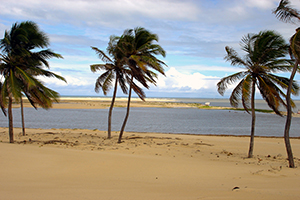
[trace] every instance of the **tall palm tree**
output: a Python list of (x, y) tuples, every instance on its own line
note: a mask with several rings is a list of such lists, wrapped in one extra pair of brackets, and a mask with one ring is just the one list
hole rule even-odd
[(164, 62), (155, 57), (158, 55), (165, 57), (166, 54), (163, 48), (159, 45), (153, 42), (158, 42), (158, 36), (145, 29), (141, 27), (136, 27), (138, 28), (125, 30), (123, 34), (120, 38), (117, 47), (119, 52), (123, 55), (123, 59), (128, 66), (130, 70), (130, 76), (128, 76), (127, 81), (129, 84), (129, 93), (128, 98), (127, 109), (123, 124), (119, 136), (118, 143), (121, 143), (122, 138), (129, 115), (130, 108), (131, 94), (132, 88), (138, 96), (144, 101), (145, 95), (143, 91), (134, 81), (135, 80), (142, 85), (148, 89), (149, 87), (148, 83), (155, 83), (156, 74), (149, 69), (151, 69), (156, 71), (164, 75), (164, 70), (163, 65), (167, 66)]
[[(281, 116), (279, 109), (280, 105), (287, 106), (282, 98), (286, 96), (280, 88), (287, 89), (289, 81), (288, 78), (278, 76), (272, 73), (283, 71), (289, 71), (292, 67), (292, 61), (285, 58), (285, 56), (288, 52), (288, 46), (282, 37), (273, 31), (263, 31), (257, 34), (249, 34), (243, 37), (241, 44), (242, 50), (246, 52), (244, 59), (238, 56), (237, 52), (233, 49), (227, 46), (225, 47), (227, 54), (224, 60), (231, 62), (231, 65), (244, 67), (245, 70), (223, 78), (217, 83), (218, 91), (222, 96), (230, 83), (232, 84), (239, 80), (240, 80), (236, 87), (234, 88), (230, 97), (230, 102), (232, 106), (237, 107), (239, 103), (239, 99), (241, 98), (243, 107), (248, 112), (251, 108), (252, 119), (250, 143), (248, 155), (249, 158), (253, 157), (253, 151), (255, 127), (255, 91), (257, 87), (261, 95), (268, 105), (276, 114)], [(297, 93), (299, 86), (293, 81), (291, 92), (295, 94)]]
[[(290, 83), (287, 92), (286, 103), (287, 101), (287, 116), (285, 128), (284, 132), (284, 136), (285, 144), (289, 162), (289, 166), (290, 168), (294, 168), (295, 167), (293, 155), (289, 137), (289, 133), (291, 124), (292, 117), (291, 100), (291, 93), (292, 81), (293, 81), (298, 68), (299, 68), (300, 58), (300, 30), (298, 27), (295, 34), (291, 37), (290, 42), (290, 54), (293, 59), (294, 57), (296, 61), (292, 72), (290, 76)], [(278, 6), (273, 12), (276, 16), (279, 19), (284, 22), (292, 23), (296, 22), (293, 20), (299, 21), (300, 19), (300, 11), (291, 7), (290, 2), (289, 0), (281, 0)]]
[[(47, 59), (54, 57), (59, 58), (63, 57), (59, 54), (55, 53), (49, 49), (46, 49), (38, 51), (33, 51), (37, 48), (44, 48), (49, 46), (49, 40), (45, 33), (39, 30), (38, 26), (34, 22), (28, 21), (13, 24), (10, 31), (5, 31), (4, 38), (0, 40), (0, 48), (3, 52), (0, 56), (0, 73), (4, 78), (1, 90), (1, 102), (4, 106), (8, 105), (9, 129), (10, 142), (13, 143), (13, 128), (12, 105), (13, 99), (18, 103), (22, 97), (22, 93), (24, 93), (35, 108), (36, 103), (44, 108), (50, 108), (53, 99), (57, 101), (58, 93), (44, 86), (36, 77), (39, 76), (54, 77), (64, 81), (64, 78), (43, 68), (45, 66), (49, 69), (49, 65)], [(7, 96), (8, 98), (8, 103), (7, 102)]]
[(117, 90), (118, 84), (119, 84), (123, 92), (123, 93), (127, 94), (127, 88), (126, 84), (125, 75), (128, 71), (125, 66), (124, 66), (120, 57), (116, 51), (115, 44), (116, 46), (115, 42), (119, 39), (115, 36), (111, 36), (109, 44), (107, 49), (109, 53), (113, 58), (108, 57), (104, 52), (99, 49), (95, 47), (92, 47), (92, 48), (103, 62), (105, 62), (105, 64), (95, 64), (90, 66), (92, 72), (95, 72), (99, 70), (104, 70), (105, 72), (100, 75), (97, 79), (95, 85), (95, 90), (98, 94), (101, 88), (105, 96), (110, 89), (112, 86), (113, 79), (115, 82), (113, 88), (114, 86), (113, 94), (108, 116), (108, 138), (111, 138), (111, 122), (112, 112), (115, 101)]

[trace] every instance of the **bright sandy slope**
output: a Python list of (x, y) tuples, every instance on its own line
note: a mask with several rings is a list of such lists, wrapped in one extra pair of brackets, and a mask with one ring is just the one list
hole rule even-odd
[(249, 141), (249, 137), (235, 137), (183, 135), (150, 133), (125, 133), (124, 142), (117, 145), (117, 133), (113, 131), (113, 136), (111, 140), (106, 139), (106, 132), (97, 130), (65, 129), (26, 129), (27, 136), (22, 136), (20, 128), (15, 128), (15, 144), (8, 144), (8, 128), (0, 128), (0, 200), (82, 200), (109, 199), (118, 200), (129, 199), (145, 200), (220, 199), (286, 199), (300, 199), (300, 160), (300, 139), (291, 139), (297, 168), (293, 169), (288, 168), (283, 138), (255, 138), (254, 158), (250, 159), (246, 158)]

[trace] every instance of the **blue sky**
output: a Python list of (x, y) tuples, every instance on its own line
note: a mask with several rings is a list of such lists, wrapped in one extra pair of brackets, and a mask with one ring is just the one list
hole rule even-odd
[[(66, 77), (68, 84), (52, 79), (43, 79), (47, 86), (57, 91), (62, 95), (74, 95), (103, 96), (102, 92), (98, 94), (94, 91), (95, 80), (100, 75), (92, 73), (89, 66), (101, 62), (89, 46), (95, 46), (102, 50), (106, 49), (110, 34), (120, 36), (125, 29), (134, 28), (138, 26), (144, 27), (159, 36), (159, 43), (167, 52), (166, 58), (161, 58), (169, 67), (165, 69), (166, 77), (160, 76), (156, 85), (146, 91), (147, 97), (182, 97), (205, 98), (221, 98), (216, 89), (216, 83), (223, 77), (241, 70), (237, 67), (233, 67), (223, 59), (225, 55), (225, 46), (232, 46), (242, 57), (243, 53), (240, 49), (239, 43), (243, 35), (250, 33), (257, 33), (263, 30), (276, 30), (288, 41), (289, 37), (294, 34), (297, 24), (286, 24), (276, 19), (272, 11), (278, 4), (280, 0), (187, 0), (183, 1), (177, 0), (53, 0), (0, 0), (0, 35), (2, 39), (5, 30), (9, 30), (13, 23), (28, 20), (36, 22), (39, 26), (50, 37), (50, 48), (64, 57), (64, 59), (50, 59), (50, 65), (52, 71)], [(300, 9), (300, 1), (291, 0), (294, 7)], [(225, 98), (230, 95), (231, 87), (225, 94)], [(289, 77), (289, 73), (280, 75)], [(124, 96), (119, 91), (118, 96)], [(300, 79), (296, 75), (296, 80)]]

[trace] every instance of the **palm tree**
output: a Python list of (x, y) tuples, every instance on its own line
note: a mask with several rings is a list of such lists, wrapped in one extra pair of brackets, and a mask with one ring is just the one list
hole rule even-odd
[(110, 89), (112, 86), (112, 81), (115, 80), (114, 85), (114, 89), (111, 104), (109, 109), (108, 120), (108, 138), (111, 138), (111, 122), (112, 112), (115, 101), (117, 90), (118, 84), (119, 84), (123, 92), (123, 93), (127, 94), (127, 89), (126, 82), (124, 74), (125, 75), (127, 70), (122, 63), (121, 59), (118, 57), (118, 53), (116, 52), (115, 43), (118, 39), (119, 38), (115, 36), (111, 36), (109, 44), (107, 49), (109, 53), (113, 58), (113, 59), (107, 56), (104, 52), (99, 49), (95, 47), (92, 47), (92, 48), (103, 62), (105, 62), (105, 64), (95, 64), (90, 66), (92, 72), (95, 72), (99, 70), (105, 70), (105, 72), (98, 77), (95, 84), (95, 90), (98, 94), (101, 88), (105, 96)]
[(1, 89), (1, 102), (5, 107), (7, 104), (7, 96), (8, 98), (9, 133), (11, 143), (13, 143), (13, 128), (12, 105), (13, 99), (18, 103), (22, 97), (22, 93), (24, 93), (35, 108), (36, 103), (44, 108), (50, 108), (53, 100), (57, 101), (58, 93), (44, 86), (36, 77), (39, 76), (54, 77), (64, 81), (64, 78), (42, 68), (45, 66), (49, 69), (49, 65), (47, 59), (54, 57), (59, 58), (63, 57), (59, 54), (55, 53), (49, 49), (34, 52), (35, 48), (43, 48), (49, 46), (49, 40), (46, 35), (46, 34), (39, 30), (38, 26), (34, 22), (26, 21), (27, 22), (14, 23), (10, 31), (5, 31), (4, 37), (0, 42), (0, 49), (2, 50), (2, 54), (0, 54), (0, 73), (4, 78)]
[(24, 137), (26, 135), (25, 130), (25, 124), (24, 113), (23, 98), (23, 94), (22, 97), (20, 99), (21, 115), (22, 129), (22, 133)]
[[(144, 101), (146, 96), (142, 88), (139, 87), (134, 81), (134, 74), (132, 74), (130, 79), (127, 75), (127, 81), (129, 84), (130, 85), (129, 90), (127, 103), (127, 107), (125, 116), (120, 132), (119, 136), (118, 143), (122, 143), (122, 138), (127, 122), (129, 116), (131, 99), (132, 92), (132, 88), (138, 96)], [(147, 73), (143, 73), (145, 72), (141, 70), (141, 72), (139, 73), (143, 74), (143, 75), (147, 81), (148, 82), (153, 84), (156, 85), (157, 74), (151, 71), (147, 71)], [(148, 85), (146, 88), (148, 89)]]
[[(286, 97), (287, 107), (287, 116), (285, 128), (284, 132), (284, 136), (285, 144), (289, 162), (289, 167), (291, 168), (295, 168), (294, 159), (290, 142), (289, 135), (292, 117), (291, 100), (291, 92), (292, 82), (296, 73), (297, 69), (299, 68), (300, 58), (300, 28), (296, 29), (296, 33), (291, 37), (290, 42), (290, 54), (293, 59), (294, 57), (296, 61), (292, 72), (290, 76), (290, 83), (288, 88)], [(294, 20), (300, 20), (300, 12), (290, 6), (290, 1), (288, 0), (281, 0), (278, 6), (273, 12), (276, 16), (278, 18), (282, 21), (292, 23), (294, 23)]]
[(149, 87), (148, 83), (155, 83), (156, 74), (148, 69), (150, 68), (164, 75), (164, 70), (163, 65), (167, 66), (164, 62), (156, 58), (155, 55), (160, 55), (164, 57), (166, 54), (163, 48), (159, 45), (153, 43), (158, 41), (158, 36), (145, 29), (141, 27), (136, 27), (138, 28), (125, 30), (123, 35), (120, 37), (117, 48), (119, 52), (123, 55), (123, 59), (128, 66), (130, 70), (130, 76), (131, 77), (127, 76), (127, 81), (130, 87), (128, 97), (127, 109), (123, 124), (119, 136), (118, 143), (121, 143), (122, 138), (129, 115), (132, 88), (138, 96), (144, 101), (145, 95), (143, 91), (134, 81), (134, 79), (148, 89)]
[[(249, 34), (243, 37), (241, 42), (242, 50), (246, 52), (244, 59), (238, 56), (237, 52), (233, 49), (227, 46), (226, 47), (227, 56), (225, 58), (226, 61), (230, 61), (231, 65), (244, 67), (245, 70), (221, 79), (217, 85), (219, 94), (223, 95), (229, 84), (232, 84), (239, 80), (240, 81), (235, 88), (234, 88), (230, 97), (230, 102), (232, 106), (237, 107), (239, 103), (239, 98), (241, 97), (243, 107), (249, 114), (249, 110), (251, 107), (252, 121), (250, 143), (248, 155), (249, 158), (253, 157), (253, 151), (255, 127), (255, 91), (257, 87), (264, 100), (266, 101), (268, 105), (276, 114), (282, 116), (278, 108), (282, 105), (287, 106), (282, 98), (286, 95), (281, 91), (279, 87), (285, 89), (288, 87), (289, 79), (272, 74), (281, 71), (287, 71), (291, 69), (292, 60), (285, 59), (285, 56), (288, 52), (288, 47), (282, 37), (273, 31), (263, 31), (257, 34)], [(291, 90), (295, 95), (298, 90), (298, 86), (294, 81)]]

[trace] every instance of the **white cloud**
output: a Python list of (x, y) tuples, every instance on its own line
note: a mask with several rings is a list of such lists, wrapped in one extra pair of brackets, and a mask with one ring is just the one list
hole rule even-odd
[(40, 80), (44, 83), (49, 86), (53, 86), (55, 87), (60, 86), (64, 87), (69, 86), (84, 86), (93, 85), (95, 81), (97, 76), (91, 72), (89, 77), (87, 74), (77, 75), (81, 73), (75, 72), (68, 72), (68, 71), (64, 73), (52, 71), (55, 73), (65, 78), (67, 82), (65, 82), (56, 78), (41, 77), (41, 76), (37, 78)]
[(185, 74), (178, 71), (173, 67), (171, 67), (167, 72), (166, 70), (166, 75), (164, 78), (163, 76), (159, 77), (157, 84), (158, 89), (159, 88), (170, 89), (170, 90), (186, 88), (188, 90), (195, 90), (213, 88), (215, 89), (216, 83), (217, 83), (219, 79), (218, 77), (210, 76), (206, 76), (198, 72), (193, 73), (189, 74)]
[(130, 21), (134, 22), (139, 21), (145, 17), (154, 19), (179, 20), (194, 20), (197, 18), (198, 8), (189, 2), (178, 1), (145, 0), (134, 1), (126, 0), (54, 0), (50, 1), (26, 0), (18, 1), (20, 0), (10, 0), (12, 1), (1, 2), (0, 7), (2, 14), (13, 16), (22, 16), (23, 18), (38, 19), (45, 19), (58, 22), (61, 21), (68, 21), (73, 24), (84, 24), (90, 26), (98, 24), (102, 24), (110, 27), (122, 24), (126, 21)]
[(186, 72), (193, 72), (198, 71), (203, 72), (207, 71), (224, 72), (236, 72), (238, 69), (238, 67), (230, 67), (214, 66), (210, 66), (202, 64), (196, 64), (194, 65), (189, 65), (181, 66), (177, 66), (176, 69), (177, 70), (181, 72), (185, 71)]
[(246, 3), (247, 6), (251, 7), (255, 7), (266, 10), (274, 9), (277, 5), (279, 2), (279, 0), (247, 0)]

